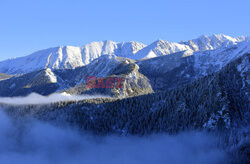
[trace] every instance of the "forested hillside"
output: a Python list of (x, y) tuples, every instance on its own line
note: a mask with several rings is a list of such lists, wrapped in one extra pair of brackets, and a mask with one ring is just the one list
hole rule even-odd
[[(32, 116), (40, 120), (52, 122), (59, 125), (67, 124), (85, 131), (100, 135), (112, 134), (127, 135), (145, 135), (155, 133), (166, 132), (169, 134), (177, 134), (178, 132), (190, 130), (203, 130), (223, 132), (220, 145), (224, 147), (230, 147), (234, 144), (233, 150), (238, 152), (232, 154), (240, 156), (242, 154), (237, 151), (244, 151), (243, 157), (236, 157), (246, 161), (246, 152), (249, 148), (249, 142), (247, 142), (249, 135), (250, 105), (249, 102), (249, 67), (250, 55), (246, 54), (227, 65), (220, 71), (199, 79), (191, 83), (174, 89), (130, 98), (120, 99), (101, 99), (78, 101), (56, 103), (48, 105), (26, 105), (22, 106), (2, 105), (7, 113), (15, 118), (22, 119), (28, 116)], [(245, 140), (242, 144), (241, 140)], [(243, 145), (244, 149), (240, 149)]]

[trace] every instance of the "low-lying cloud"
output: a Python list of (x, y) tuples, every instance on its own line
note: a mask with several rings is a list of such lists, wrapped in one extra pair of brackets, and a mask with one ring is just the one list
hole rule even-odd
[(69, 128), (62, 128), (56, 127), (50, 124), (34, 120), (22, 121), (13, 120), (0, 111), (0, 158), (1, 164), (34, 164), (52, 164), (56, 163), (65, 164), (118, 164), (145, 164), (188, 163), (192, 164), (201, 163), (217, 163), (225, 158), (225, 153), (216, 147), (216, 137), (199, 132), (193, 132), (183, 133), (176, 136), (162, 135), (158, 135), (143, 137), (138, 137), (126, 136), (122, 137), (118, 136), (112, 136), (100, 137), (84, 134), (80, 134), (77, 130), (73, 130)]
[(100, 98), (107, 98), (107, 96), (97, 95), (72, 95), (65, 93), (58, 93), (52, 94), (48, 96), (44, 96), (34, 93), (31, 94), (25, 97), (0, 97), (0, 103), (11, 104), (21, 105), (28, 104), (45, 104), (58, 102), (63, 101), (76, 101), (89, 99)]

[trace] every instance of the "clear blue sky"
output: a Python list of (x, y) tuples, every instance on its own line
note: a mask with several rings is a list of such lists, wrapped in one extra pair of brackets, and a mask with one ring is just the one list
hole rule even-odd
[(204, 34), (222, 33), (233, 36), (244, 35), (250, 36), (250, 0), (121, 0), (27, 0), (0, 0), (0, 60), (15, 57), (28, 55), (33, 52), (41, 49), (63, 45), (68, 45), (81, 46), (91, 41), (112, 40), (117, 42), (134, 40), (148, 44), (158, 39), (162, 39), (170, 41), (178, 41), (192, 39)]

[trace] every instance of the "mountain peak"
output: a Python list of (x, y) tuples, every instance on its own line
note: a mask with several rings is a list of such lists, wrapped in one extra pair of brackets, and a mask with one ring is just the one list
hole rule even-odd
[(162, 39), (159, 39), (152, 43), (153, 44), (163, 44), (167, 42), (169, 42)]
[(182, 42), (182, 44), (188, 45), (192, 50), (196, 51), (200, 51), (213, 50), (218, 48), (227, 47), (234, 45), (245, 40), (245, 37), (238, 38), (234, 38), (224, 34), (215, 34), (211, 35), (202, 35), (196, 39), (193, 39), (186, 42)]

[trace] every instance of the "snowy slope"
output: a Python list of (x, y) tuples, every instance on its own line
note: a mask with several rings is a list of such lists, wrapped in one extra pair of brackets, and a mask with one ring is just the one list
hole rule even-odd
[(235, 45), (239, 42), (245, 41), (248, 38), (246, 37), (241, 37), (233, 38), (229, 36), (221, 34), (217, 34), (216, 36), (215, 34), (210, 36), (204, 35), (203, 35), (196, 39), (190, 40), (187, 42), (180, 42), (183, 44), (187, 45), (194, 51), (198, 51), (213, 50), (218, 48), (225, 47), (223, 48), (229, 47), (233, 45)]
[(105, 41), (101, 42), (93, 42), (86, 45), (82, 47), (64, 46), (57, 47), (38, 51), (28, 56), (8, 60), (0, 62), (0, 72), (10, 74), (21, 74), (43, 69), (49, 68), (54, 69), (70, 69), (80, 67), (88, 64), (95, 59), (103, 55), (109, 55), (116, 54), (123, 57), (129, 57), (135, 54), (139, 50), (145, 46), (144, 44), (137, 42), (118, 43), (110, 41)]
[(238, 43), (237, 45), (233, 45), (227, 48), (221, 48), (213, 50), (204, 51), (202, 52), (198, 52), (193, 55), (195, 60), (194, 69), (197, 71), (197, 75), (201, 74), (204, 76), (210, 74), (210, 73), (218, 71), (227, 64), (236, 59), (242, 56), (247, 53), (250, 54), (250, 41), (247, 41), (249, 40)]
[(92, 42), (81, 47), (66, 46), (62, 46), (39, 51), (32, 54), (28, 56), (8, 60), (0, 62), (0, 73), (13, 74), (22, 74), (30, 72), (48, 68), (53, 69), (73, 69), (79, 67), (84, 66), (90, 63), (95, 59), (101, 56), (106, 55), (114, 55), (118, 56), (137, 60), (140, 59), (145, 59), (172, 54), (183, 52), (183, 56), (189, 56), (197, 52), (201, 52), (209, 50), (224, 49), (237, 44), (246, 40), (250, 40), (249, 38), (245, 37), (232, 38), (232, 37), (221, 34), (217, 35), (208, 36), (204, 35), (196, 39), (190, 40), (186, 42), (182, 42), (178, 43), (159, 40), (147, 46), (141, 43), (135, 41), (118, 43), (111, 41), (96, 42)]
[(189, 46), (182, 44), (171, 42), (166, 41), (162, 40), (159, 40), (153, 43), (136, 53), (134, 60), (135, 59), (145, 59), (160, 56), (164, 55), (168, 55), (174, 53), (182, 51), (192, 51)]
[(59, 69), (60, 68), (74, 68), (77, 66), (82, 64), (81, 52), (81, 48), (77, 47), (65, 46), (67, 47), (57, 47), (39, 51), (32, 54), (28, 56), (14, 59), (8, 60), (1, 62), (0, 63), (0, 72), (8, 73), (9, 74), (20, 74), (47, 68)]
[(217, 34), (219, 35), (210, 35), (212, 36), (203, 35), (196, 39), (190, 40), (186, 42), (182, 42), (178, 43), (165, 41), (163, 40), (159, 40), (155, 42), (144, 48), (137, 53), (135, 55), (134, 59), (146, 59), (159, 56), (167, 55), (184, 51), (183, 56), (187, 56), (191, 55), (196, 52), (200, 51), (213, 50), (221, 48), (227, 48), (233, 45), (237, 45), (240, 42), (244, 41), (248, 39), (249, 41), (249, 38), (245, 37), (241, 37), (233, 38), (229, 36), (221, 34)]

